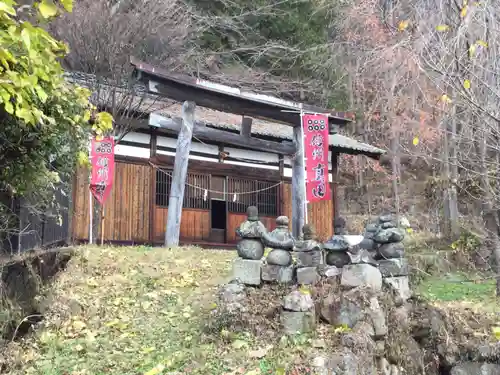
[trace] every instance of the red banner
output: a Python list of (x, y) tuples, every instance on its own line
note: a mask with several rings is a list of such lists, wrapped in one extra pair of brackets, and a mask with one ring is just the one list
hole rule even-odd
[(103, 204), (111, 192), (114, 174), (114, 141), (113, 137), (107, 137), (100, 140), (93, 139), (91, 146), (91, 162), (92, 168), (90, 188), (92, 193), (99, 203)]
[(331, 199), (331, 194), (329, 181), (328, 160), (328, 136), (329, 132), (328, 123), (328, 117), (325, 115), (315, 115), (305, 114), (301, 116), (304, 134), (304, 144), (306, 176), (306, 198), (309, 203), (314, 202)]

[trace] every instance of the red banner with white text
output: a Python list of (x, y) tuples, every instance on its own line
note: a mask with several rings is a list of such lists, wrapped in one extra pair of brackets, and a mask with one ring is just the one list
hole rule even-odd
[(110, 193), (112, 188), (114, 173), (114, 141), (113, 137), (106, 137), (99, 140), (95, 139), (92, 139), (90, 160), (92, 166), (90, 188), (92, 193), (99, 203), (103, 205)]
[(306, 198), (309, 203), (314, 202), (331, 199), (331, 193), (329, 181), (328, 162), (328, 136), (329, 132), (328, 123), (328, 118), (326, 115), (310, 114), (305, 114), (301, 116), (304, 135), (304, 144), (306, 176)]

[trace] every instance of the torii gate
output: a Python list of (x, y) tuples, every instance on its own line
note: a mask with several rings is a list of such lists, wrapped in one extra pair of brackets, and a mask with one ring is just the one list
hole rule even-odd
[[(183, 103), (181, 119), (166, 118), (155, 114), (150, 115), (150, 125), (168, 129), (179, 133), (173, 173), (165, 240), (165, 246), (177, 246), (179, 242), (180, 222), (191, 140), (193, 135), (202, 140), (223, 142), (229, 145), (240, 146), (250, 149), (285, 155), (295, 155), (292, 160), (292, 234), (298, 236), (305, 222), (306, 210), (305, 171), (301, 113), (319, 113), (328, 115), (330, 134), (337, 132), (338, 128), (344, 126), (351, 121), (345, 113), (335, 112), (305, 104), (288, 101), (271, 96), (259, 94), (186, 76), (174, 74), (148, 64), (131, 57), (131, 63), (134, 67), (134, 74), (147, 85), (148, 91)], [(203, 123), (195, 121), (195, 109), (196, 105), (243, 116), (240, 134), (234, 134), (221, 130), (206, 127)], [(293, 127), (293, 142), (272, 142), (251, 137), (252, 118), (246, 116), (284, 124)]]

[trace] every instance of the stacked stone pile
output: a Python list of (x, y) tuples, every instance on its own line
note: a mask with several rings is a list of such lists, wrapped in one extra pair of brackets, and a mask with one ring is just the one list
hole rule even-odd
[(363, 247), (370, 251), (378, 262), (380, 271), (382, 275), (384, 283), (390, 284), (393, 287), (400, 293), (400, 297), (406, 300), (411, 296), (408, 276), (409, 272), (407, 259), (405, 257), (405, 250), (403, 242), (405, 232), (403, 227), (397, 227), (394, 216), (390, 214), (385, 214), (378, 217), (376, 221), (367, 225), (365, 231), (363, 243)]
[(293, 259), (291, 253), (294, 244), (294, 240), (288, 229), (289, 221), (287, 216), (281, 216), (276, 219), (277, 228), (269, 234), (263, 232), (262, 239), (263, 243), (272, 249), (266, 257), (265, 262), (262, 266), (262, 280), (267, 282), (290, 283), (295, 282), (295, 268), (293, 264)]
[(247, 220), (240, 225), (236, 232), (241, 239), (238, 243), (237, 248), (238, 257), (233, 261), (233, 274), (235, 279), (239, 279), (244, 284), (257, 286), (261, 284), (261, 278), (262, 258), (264, 254), (264, 246), (261, 240), (262, 233), (266, 232), (265, 226), (259, 221), (257, 208), (251, 205), (247, 210)]
[(280, 317), (284, 332), (287, 334), (292, 334), (310, 332), (314, 330), (316, 326), (316, 317), (314, 301), (311, 296), (307, 291), (296, 290), (284, 297), (282, 304), (282, 311)]

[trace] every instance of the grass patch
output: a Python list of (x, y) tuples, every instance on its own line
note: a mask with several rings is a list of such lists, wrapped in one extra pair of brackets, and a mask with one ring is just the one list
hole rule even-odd
[(495, 300), (495, 279), (468, 275), (464, 273), (453, 273), (451, 274), (443, 275), (439, 277), (435, 276), (430, 277), (423, 280), (418, 287), (417, 291), (426, 298), (433, 301), (441, 301), (446, 302), (457, 301), (486, 302)]
[[(77, 249), (64, 272), (59, 275), (40, 302), (46, 319), (33, 334), (20, 341), (10, 343), (0, 356), (7, 365), (3, 370), (4, 374), (43, 375), (98, 375), (103, 374), (138, 375), (194, 374), (203, 375), (257, 375), (268, 374), (307, 375), (312, 373), (308, 365), (319, 352), (332, 353), (339, 348), (340, 333), (333, 326), (319, 324), (316, 331), (309, 335), (285, 336), (272, 324), (275, 310), (284, 291), (276, 286), (248, 289), (248, 299), (254, 301), (257, 311), (249, 311), (243, 330), (230, 329), (235, 318), (217, 315), (216, 294), (220, 283), (227, 281), (234, 252), (185, 248), (172, 249), (137, 247), (82, 247)], [(443, 291), (445, 283), (440, 287), (430, 280), (419, 287), (431, 298), (457, 296), (475, 296), (478, 291), (472, 293)]]
[[(212, 294), (213, 287), (220, 282), (230, 266), (229, 261), (235, 255), (230, 252), (184, 248), (170, 250), (141, 248), (114, 248), (82, 247), (76, 252), (67, 269), (52, 286), (46, 300), (46, 320), (30, 339), (20, 343), (12, 343), (5, 354), (10, 356), (8, 374), (133, 374), (144, 373), (157, 366), (179, 371), (203, 362), (207, 353), (211, 353), (213, 348), (199, 346), (199, 312)], [(200, 370), (200, 374), (217, 372)]]

